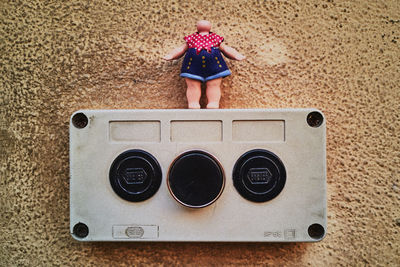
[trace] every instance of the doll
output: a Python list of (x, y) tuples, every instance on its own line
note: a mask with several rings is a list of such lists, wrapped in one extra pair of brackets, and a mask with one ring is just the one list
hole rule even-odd
[(186, 93), (189, 109), (200, 109), (199, 101), (201, 96), (201, 83), (204, 82), (206, 83), (207, 108), (219, 108), (219, 103), (221, 95), (221, 91), (220, 86), (223, 78), (231, 74), (221, 54), (221, 52), (228, 58), (236, 60), (242, 60), (246, 58), (234, 49), (222, 43), (224, 38), (210, 31), (211, 29), (211, 23), (204, 20), (197, 21), (197, 32), (193, 34), (184, 37), (186, 43), (176, 48), (163, 58), (166, 60), (172, 60), (180, 58), (186, 53), (182, 66), (180, 76), (185, 78), (187, 89)]

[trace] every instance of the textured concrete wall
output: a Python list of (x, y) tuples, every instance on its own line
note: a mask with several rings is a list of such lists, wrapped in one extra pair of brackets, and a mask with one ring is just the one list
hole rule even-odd
[[(67, 1), (39, 1), (35, 2), (1, 1), (0, 56), (0, 127), (0, 154), (1, 160), (0, 195), (0, 265), (69, 265), (96, 266), (118, 264), (128, 266), (135, 264), (207, 264), (336, 265), (400, 265), (400, 87), (400, 4), (399, 0), (387, 1), (238, 1), (219, 1)], [(233, 74), (223, 81), (222, 108), (256, 108), (315, 107), (324, 111), (327, 120), (328, 206), (328, 235), (322, 242), (310, 244), (192, 243), (77, 243), (69, 235), (69, 201), (68, 122), (70, 114), (77, 109), (154, 108), (186, 108), (184, 81), (178, 77), (181, 61), (165, 62), (160, 58), (181, 42), (184, 35), (194, 32), (197, 19), (209, 19), (214, 25), (214, 31), (224, 36), (227, 44), (236, 48), (248, 57), (245, 62), (228, 61)]]

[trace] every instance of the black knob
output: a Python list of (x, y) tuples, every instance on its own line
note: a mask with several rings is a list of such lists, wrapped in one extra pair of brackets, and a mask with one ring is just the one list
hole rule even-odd
[(111, 166), (109, 174), (109, 177), (111, 185), (116, 194), (127, 201), (138, 202), (146, 200), (153, 196), (158, 190), (161, 184), (162, 174), (160, 166), (156, 159), (149, 153), (141, 150), (128, 150), (119, 155), (114, 161)]
[(236, 189), (243, 198), (255, 202), (264, 202), (274, 198), (283, 190), (286, 180), (286, 173), (284, 165), (276, 155), (269, 151), (260, 149), (259, 149), (249, 151), (241, 156), (236, 163), (233, 170), (233, 182)]
[(190, 151), (180, 155), (172, 164), (170, 168), (167, 180), (168, 187), (172, 195), (178, 202), (187, 207), (196, 208), (200, 208), (208, 206), (218, 199), (222, 192), (224, 187), (225, 181), (223, 170), (219, 163), (214, 157), (207, 153), (202, 151)]

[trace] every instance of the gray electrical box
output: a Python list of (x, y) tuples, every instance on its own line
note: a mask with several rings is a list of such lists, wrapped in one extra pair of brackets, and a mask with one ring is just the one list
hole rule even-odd
[(171, 110), (81, 110), (71, 115), (70, 128), (70, 229), (73, 238), (82, 241), (162, 241), (303, 242), (320, 241), (326, 234), (326, 146), (325, 119), (321, 112), (314, 109), (241, 109), (195, 110)]

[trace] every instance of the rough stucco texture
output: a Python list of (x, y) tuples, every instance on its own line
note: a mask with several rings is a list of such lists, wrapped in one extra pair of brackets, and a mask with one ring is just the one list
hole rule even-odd
[[(314, 265), (400, 265), (400, 259), (400, 47), (400, 1), (231, 1), (218, 1), (49, 1), (26, 2), (20, 1), (1, 1), (0, 57), (1, 127), (0, 266), (72, 265), (81, 266), (165, 264), (213, 265), (220, 264)], [(323, 111), (327, 119), (328, 213), (328, 236), (320, 243), (277, 244), (243, 243), (83, 243), (74, 241), (69, 235), (69, 165), (68, 138), (69, 116), (77, 109), (133, 109), (186, 108), (185, 83), (179, 76), (181, 60), (166, 62), (161, 59), (169, 50), (182, 43), (182, 37), (195, 31), (195, 21), (205, 18), (213, 23), (213, 31), (224, 36), (226, 43), (247, 55), (247, 60), (240, 62), (227, 60), (233, 74), (223, 81), (222, 108), (281, 108), (316, 107)]]

